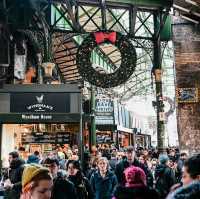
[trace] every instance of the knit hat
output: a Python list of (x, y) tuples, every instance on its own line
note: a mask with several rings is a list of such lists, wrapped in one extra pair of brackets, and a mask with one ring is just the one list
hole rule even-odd
[(130, 167), (126, 168), (128, 169), (125, 169), (124, 173), (126, 177), (127, 175), (130, 179), (131, 178), (132, 183), (130, 184), (140, 184), (144, 186), (146, 185), (146, 176), (144, 172), (141, 168), (133, 166)]
[(166, 164), (167, 162), (168, 160), (169, 162), (169, 158), (168, 155), (164, 154), (160, 154), (159, 159), (160, 164)]
[(46, 168), (40, 165), (36, 164), (30, 164), (26, 166), (23, 172), (22, 179), (22, 187), (24, 187), (29, 183), (30, 183), (33, 178), (39, 174), (44, 172), (48, 172), (50, 171)]

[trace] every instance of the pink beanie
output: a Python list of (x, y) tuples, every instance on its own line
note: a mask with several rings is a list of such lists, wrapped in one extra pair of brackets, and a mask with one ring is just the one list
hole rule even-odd
[(125, 176), (130, 176), (128, 177), (132, 179), (132, 184), (141, 184), (146, 186), (146, 176), (144, 172), (141, 168), (133, 166), (128, 167), (127, 170), (126, 168), (124, 172)]

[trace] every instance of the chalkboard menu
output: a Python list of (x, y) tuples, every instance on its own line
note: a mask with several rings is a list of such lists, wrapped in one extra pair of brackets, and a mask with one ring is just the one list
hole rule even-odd
[(22, 143), (25, 144), (29, 144), (33, 143), (44, 144), (48, 143), (51, 144), (69, 144), (70, 142), (70, 134), (69, 132), (59, 133), (49, 133), (45, 132), (43, 133), (36, 133), (26, 134), (22, 134)]

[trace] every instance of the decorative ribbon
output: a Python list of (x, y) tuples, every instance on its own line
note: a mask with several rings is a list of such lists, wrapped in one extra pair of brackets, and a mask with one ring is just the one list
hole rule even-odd
[(105, 41), (109, 41), (114, 44), (116, 41), (116, 32), (107, 33), (101, 32), (96, 32), (98, 33), (94, 33), (97, 45), (98, 44), (103, 43)]

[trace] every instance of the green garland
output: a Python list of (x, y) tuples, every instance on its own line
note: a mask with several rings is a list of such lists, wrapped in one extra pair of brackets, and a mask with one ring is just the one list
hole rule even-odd
[(135, 70), (137, 58), (136, 51), (133, 45), (129, 39), (125, 36), (117, 32), (116, 35), (116, 39), (115, 46), (119, 49), (122, 58), (120, 67), (114, 72), (109, 74), (104, 74), (100, 73), (97, 71), (92, 67), (91, 56), (92, 51), (98, 46), (95, 39), (94, 33), (92, 33), (87, 37), (84, 40), (80, 46), (78, 50), (77, 57), (77, 64), (79, 72), (83, 79), (87, 81), (93, 85), (95, 85), (98, 87), (106, 88), (115, 87), (124, 83), (130, 78), (134, 71)]

